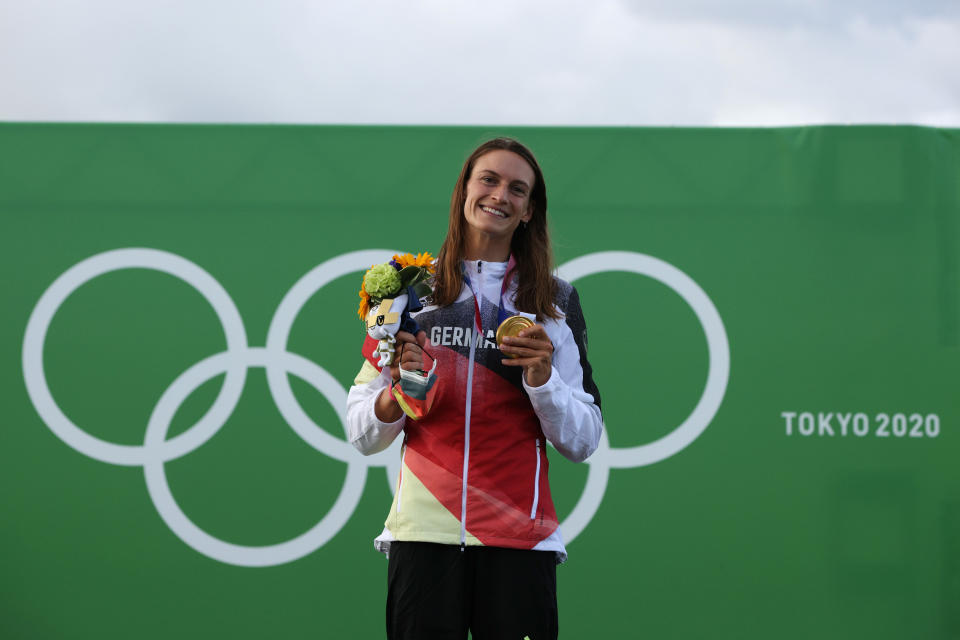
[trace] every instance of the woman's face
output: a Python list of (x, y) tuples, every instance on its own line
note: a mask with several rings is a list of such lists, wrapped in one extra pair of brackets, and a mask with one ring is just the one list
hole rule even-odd
[(519, 223), (529, 221), (531, 214), (529, 204), (535, 178), (534, 171), (521, 156), (506, 150), (492, 150), (476, 159), (472, 172), (467, 182), (464, 206), (464, 215), (470, 233), (480, 233), (494, 238), (510, 240)]

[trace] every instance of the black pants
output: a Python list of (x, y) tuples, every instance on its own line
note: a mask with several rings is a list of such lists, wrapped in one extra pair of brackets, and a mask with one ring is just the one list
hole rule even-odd
[(490, 547), (467, 547), (463, 550), (458, 546), (418, 542), (392, 542), (389, 554), (387, 607), (386, 614), (388, 640), (466, 640), (468, 628), (474, 640), (554, 640), (559, 633), (556, 594), (556, 557), (554, 552), (521, 550)]

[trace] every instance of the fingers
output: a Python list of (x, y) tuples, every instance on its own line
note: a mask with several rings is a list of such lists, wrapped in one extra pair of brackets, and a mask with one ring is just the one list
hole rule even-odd
[(422, 370), (424, 366), (422, 351), (417, 345), (408, 343), (405, 347), (398, 361), (399, 366), (406, 370)]
[(415, 335), (405, 331), (398, 331), (395, 337), (396, 341), (395, 349), (396, 357), (390, 368), (392, 377), (395, 383), (400, 380), (400, 367), (408, 371), (425, 369), (423, 357), (423, 350), (426, 345), (427, 339), (427, 333), (421, 330)]
[(427, 335), (425, 331), (421, 330), (414, 337), (414, 335), (404, 331), (398, 331), (396, 337), (398, 343), (404, 343), (404, 345), (417, 346), (421, 351), (425, 348), (427, 341)]
[(529, 339), (515, 338), (506, 338), (501, 346), (501, 350), (505, 353), (514, 354), (520, 356), (533, 356), (539, 354), (551, 355), (554, 350), (552, 343), (549, 340), (545, 341)]
[(423, 356), (423, 347), (425, 346), (427, 337), (424, 331), (418, 332), (416, 336), (404, 331), (400, 331), (397, 335), (399, 357), (396, 363), (405, 370), (421, 370), (424, 368)]
[(503, 359), (502, 364), (509, 366), (518, 366), (523, 368), (523, 373), (528, 385), (536, 387), (545, 383), (550, 377), (552, 370), (552, 359), (554, 347), (545, 329), (540, 325), (534, 325), (522, 331), (515, 337), (504, 337), (500, 350), (512, 357)]
[(426, 336), (425, 332), (421, 331), (417, 336), (405, 331), (398, 331), (395, 337), (398, 344), (401, 343), (409, 343), (418, 344), (419, 342), (418, 338), (420, 334), (423, 334), (425, 340)]
[(554, 350), (553, 344), (545, 330), (541, 325), (535, 325), (523, 330), (516, 336), (507, 336), (503, 338), (502, 351), (522, 358), (527, 357), (551, 357)]

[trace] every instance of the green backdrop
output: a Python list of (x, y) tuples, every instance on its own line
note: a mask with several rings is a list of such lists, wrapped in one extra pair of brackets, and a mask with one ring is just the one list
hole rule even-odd
[(557, 263), (581, 293), (590, 332), (590, 356), (602, 394), (608, 444), (585, 465), (568, 464), (551, 450), (551, 474), (561, 518), (575, 514), (569, 562), (558, 569), (562, 638), (960, 638), (960, 444), (958, 440), (960, 360), (960, 131), (914, 127), (821, 127), (774, 129), (663, 129), (0, 124), (0, 260), (3, 268), (0, 379), (4, 407), (0, 443), (0, 638), (381, 638), (386, 562), (371, 546), (391, 502), (386, 457), (366, 459), (345, 449), (338, 405), (359, 366), (363, 329), (355, 314), (360, 277), (374, 250), (436, 251), (445, 230), (449, 195), (464, 158), (477, 143), (495, 134), (514, 134), (534, 148), (546, 174)]

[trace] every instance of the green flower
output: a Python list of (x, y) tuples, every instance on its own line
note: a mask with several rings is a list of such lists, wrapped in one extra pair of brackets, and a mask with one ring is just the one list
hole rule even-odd
[(363, 282), (366, 292), (373, 298), (381, 299), (395, 294), (399, 292), (401, 288), (401, 280), (395, 268), (389, 264), (379, 264), (372, 267), (366, 272)]

